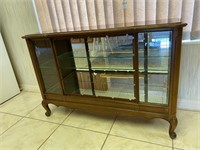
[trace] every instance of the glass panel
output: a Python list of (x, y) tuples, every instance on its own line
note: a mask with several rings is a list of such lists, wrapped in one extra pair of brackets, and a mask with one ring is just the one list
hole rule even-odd
[[(56, 47), (59, 62), (62, 69), (63, 81), (65, 88), (65, 93), (67, 94), (90, 95), (98, 97), (109, 97), (114, 99), (117, 98), (132, 100), (135, 99), (134, 96), (133, 71), (134, 73), (133, 64), (133, 55), (132, 42), (133, 38), (130, 36), (122, 36), (120, 37), (107, 37), (103, 38), (87, 39), (86, 46), (84, 39), (71, 39), (71, 41), (67, 41), (55, 40), (54, 43)], [(69, 46), (71, 42), (71, 47)], [(65, 64), (68, 63), (68, 65)]]
[[(166, 56), (148, 56), (148, 72), (153, 73), (153, 72), (168, 73), (168, 68), (169, 58), (168, 56), (164, 57)], [(144, 65), (145, 67), (144, 61), (145, 63), (145, 58), (143, 56), (139, 56), (139, 71), (142, 72), (144, 71)]]
[(61, 94), (62, 93), (62, 89), (60, 83), (58, 73), (56, 67), (55, 60), (53, 54), (53, 52), (50, 45), (50, 41), (48, 40), (34, 40), (34, 42), (36, 54), (38, 61), (42, 76), (44, 84), (46, 91), (46, 92), (51, 93), (57, 93)]
[[(133, 73), (134, 72), (133, 65), (133, 46), (132, 42), (134, 37), (127, 35), (123, 36), (119, 36), (109, 37), (108, 36), (99, 38), (95, 38), (93, 39), (93, 43), (89, 43), (89, 51), (91, 66), (92, 71), (94, 71), (93, 76), (93, 80), (95, 88), (94, 92), (96, 96), (101, 96), (115, 98), (129, 99), (131, 100), (135, 99), (134, 96)], [(99, 87), (103, 87), (101, 85), (102, 83), (104, 88), (100, 89), (99, 88)]]
[[(82, 95), (93, 95), (97, 97), (104, 97), (119, 98), (133, 100), (134, 98), (133, 79), (133, 74), (131, 73), (124, 74), (120, 73), (110, 72), (95, 72), (92, 74), (93, 82), (91, 82), (90, 73), (88, 72), (77, 72), (78, 79), (79, 83), (79, 88), (81, 96)], [(78, 94), (78, 92), (71, 92), (74, 93)], [(95, 88), (93, 89), (92, 90), (92, 85)]]
[(81, 89), (79, 89), (79, 87), (77, 77), (75, 70), (74, 72), (72, 72), (66, 76), (65, 76), (63, 80), (64, 82), (64, 90), (65, 94), (82, 94), (80, 93)]
[(77, 72), (78, 80), (78, 82), (80, 90), (80, 94), (83, 95), (93, 95), (92, 89), (92, 85), (90, 77), (90, 73), (88, 72)]
[(133, 100), (134, 99), (134, 92), (133, 77), (133, 73), (126, 72), (95, 72), (93, 74), (95, 89), (95, 95), (98, 96), (102, 96), (114, 98), (120, 98)]
[(140, 77), (139, 81), (140, 97), (140, 101), (143, 102), (152, 103), (167, 104), (168, 102), (168, 90), (170, 74), (169, 72), (170, 68), (171, 46), (171, 31), (165, 31), (161, 32), (157, 32), (139, 33), (139, 71)]
[[(133, 71), (133, 65), (132, 42), (133, 38), (134, 37), (126, 35), (128, 36), (109, 37), (88, 39), (87, 41), (89, 50), (89, 60), (91, 64), (91, 69), (95, 71), (96, 70), (111, 70), (116, 71), (114, 70), (121, 71), (127, 70), (129, 71)], [(88, 63), (87, 56), (85, 48), (84, 39), (79, 39), (81, 40), (75, 40), (80, 42), (78, 43), (72, 43), (73, 54), (74, 56), (76, 68), (78, 70), (88, 70)]]
[[(163, 74), (149, 74), (148, 77), (148, 93), (145, 93), (144, 90), (145, 86), (144, 81), (144, 76), (140, 75), (139, 83), (140, 87), (140, 101), (144, 102), (155, 103), (167, 104), (167, 99), (168, 99), (167, 95), (168, 89), (168, 85), (167, 80), (168, 82), (168, 76)], [(149, 96), (148, 97), (148, 101), (145, 101), (145, 95)]]
[(72, 45), (72, 50), (74, 58), (76, 69), (77, 70), (83, 70), (88, 71), (89, 69), (87, 58), (86, 50), (84, 40), (85, 39), (82, 38), (78, 39), (71, 39)]
[(62, 81), (64, 85), (64, 92), (65, 94), (80, 93), (78, 83), (78, 79), (76, 74), (75, 63), (73, 56), (71, 43), (70, 40), (71, 39), (58, 39), (54, 40), (54, 45), (56, 49), (57, 58), (59, 63), (60, 69), (61, 67)]
[(133, 37), (128, 35), (124, 36), (108, 37), (108, 36), (100, 38), (95, 38), (93, 39), (93, 43), (89, 43), (89, 51), (91, 66), (92, 70), (107, 70), (112, 71), (110, 70), (123, 71), (127, 70), (129, 71), (133, 71), (133, 52), (132, 45)]

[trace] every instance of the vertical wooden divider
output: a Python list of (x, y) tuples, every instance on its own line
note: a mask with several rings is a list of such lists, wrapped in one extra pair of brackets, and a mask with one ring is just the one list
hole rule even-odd
[(89, 72), (91, 84), (92, 92), (95, 97), (94, 83), (92, 72), (93, 74), (93, 72), (91, 68), (91, 64), (89, 50), (87, 38), (84, 38), (85, 47), (87, 58)]
[(145, 95), (144, 99), (147, 104), (148, 100), (148, 57), (149, 43), (149, 33), (144, 33), (144, 92), (145, 94), (144, 97)]
[(134, 33), (133, 46), (133, 55), (134, 53), (133, 57), (133, 61), (134, 73), (134, 97), (136, 98), (135, 102), (139, 103), (139, 75), (138, 60), (138, 33)]

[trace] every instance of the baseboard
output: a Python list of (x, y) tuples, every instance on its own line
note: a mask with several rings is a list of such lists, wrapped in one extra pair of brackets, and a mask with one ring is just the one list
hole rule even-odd
[(178, 101), (177, 105), (178, 109), (181, 109), (194, 110), (200, 111), (200, 99), (198, 100), (184, 99), (178, 99)]
[(40, 92), (39, 86), (35, 85), (29, 85), (21, 84), (20, 87), (23, 91), (36, 92)]

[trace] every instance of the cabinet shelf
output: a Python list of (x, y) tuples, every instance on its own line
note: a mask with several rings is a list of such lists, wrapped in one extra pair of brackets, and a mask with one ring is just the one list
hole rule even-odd
[[(125, 59), (133, 59), (135, 55), (131, 52), (122, 52), (124, 51), (119, 52), (113, 51), (115, 52), (97, 52), (99, 51), (95, 52), (93, 52), (97, 54), (90, 55), (89, 58), (96, 59), (100, 58), (107, 59), (120, 59), (118, 58)], [(63, 59), (70, 58), (68, 59), (77, 58), (84, 58), (86, 59), (87, 57), (85, 53), (79, 53), (69, 52), (58, 56), (58, 59)], [(165, 59), (170, 58), (170, 56), (165, 54), (163, 54), (159, 49), (160, 54), (158, 55), (154, 54), (148, 55), (148, 58), (154, 58)], [(142, 53), (138, 55), (138, 58), (145, 58), (143, 54), (144, 52), (144, 50), (140, 52)], [(106, 54), (104, 55), (103, 53), (104, 53)]]
[[(110, 52), (106, 51), (89, 51), (90, 53), (90, 58), (105, 58), (110, 59), (108, 58), (112, 59), (127, 58), (125, 59), (130, 58), (130, 59), (135, 56), (134, 55), (132, 52), (128, 51), (114, 51), (112, 52), (108, 51)], [(74, 56), (74, 58), (87, 58), (87, 56), (84, 56), (84, 52), (83, 54), (79, 53), (81, 54), (73, 54)]]
[[(93, 72), (100, 72), (98, 71), (105, 72), (111, 71), (114, 72), (134, 72), (135, 70), (131, 67), (127, 68), (129, 67), (124, 67), (124, 65), (122, 69), (122, 67), (114, 67), (116, 68), (112, 67), (113, 68), (107, 67), (95, 67), (90, 69)], [(149, 68), (147, 72), (145, 73), (150, 74), (168, 74), (168, 70), (161, 70), (160, 68), (160, 70), (156, 68)], [(73, 67), (67, 68), (66, 66), (64, 69), (64, 67), (60, 69), (66, 70), (70, 69), (80, 71), (89, 71), (89, 69), (90, 68), (86, 67), (82, 66), (84, 67)], [(52, 69), (52, 68), (48, 66), (46, 67), (40, 67), (41, 70), (45, 70)], [(139, 73), (144, 74), (144, 70), (143, 68), (139, 68)]]

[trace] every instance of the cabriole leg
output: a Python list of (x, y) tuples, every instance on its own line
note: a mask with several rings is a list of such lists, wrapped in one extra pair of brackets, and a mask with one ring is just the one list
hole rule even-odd
[(176, 137), (176, 133), (174, 131), (176, 127), (178, 122), (176, 117), (174, 117), (170, 119), (169, 124), (170, 122), (169, 134), (171, 138), (171, 139), (175, 139)]
[(45, 115), (48, 117), (51, 115), (51, 111), (49, 107), (47, 102), (43, 100), (42, 103), (42, 105), (46, 111)]

